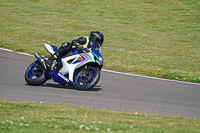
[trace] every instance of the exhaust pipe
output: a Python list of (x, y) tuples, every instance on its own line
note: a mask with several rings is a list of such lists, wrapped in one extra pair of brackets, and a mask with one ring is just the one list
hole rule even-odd
[(37, 52), (35, 52), (34, 55), (37, 60), (46, 68), (44, 69), (47, 69), (46, 65), (44, 61), (44, 58)]

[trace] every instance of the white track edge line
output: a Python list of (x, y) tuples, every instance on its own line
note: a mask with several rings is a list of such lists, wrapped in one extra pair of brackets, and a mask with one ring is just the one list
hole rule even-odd
[[(138, 77), (151, 79), (160, 80), (174, 82), (187, 84), (196, 85), (200, 85), (199, 83), (186, 82), (182, 81), (174, 80), (166, 79), (153, 77), (140, 75), (126, 73), (114, 71), (110, 70), (102, 69), (102, 71), (113, 73), (118, 74), (130, 76)], [(2, 50), (6, 51), (20, 54), (30, 56), (34, 57), (33, 56), (33, 55), (27, 53), (19, 52), (15, 52), (12, 50), (7, 49), (3, 48), (0, 48), (0, 50)]]
[(111, 70), (102, 69), (102, 71), (114, 73), (118, 74), (131, 76), (145, 78), (153, 79), (167, 81), (181, 83), (189, 84), (196, 85), (200, 85), (199, 83), (186, 82), (182, 81), (174, 80), (166, 79), (153, 77), (140, 75), (126, 73), (113, 71)]

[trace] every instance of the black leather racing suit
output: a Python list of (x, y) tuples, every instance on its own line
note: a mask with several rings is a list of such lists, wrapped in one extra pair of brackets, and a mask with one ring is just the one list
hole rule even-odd
[(52, 64), (52, 63), (56, 58), (60, 58), (67, 54), (72, 48), (72, 46), (74, 46), (79, 50), (86, 50), (86, 51), (88, 50), (83, 47), (83, 44), (84, 46), (87, 42), (87, 37), (80, 37), (77, 39), (72, 40), (72, 43), (68, 42), (66, 42), (62, 43), (61, 47), (50, 57), (49, 58), (47, 62), (47, 66), (50, 68)]

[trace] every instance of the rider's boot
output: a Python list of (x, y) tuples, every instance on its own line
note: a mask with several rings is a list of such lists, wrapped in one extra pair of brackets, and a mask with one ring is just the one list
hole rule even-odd
[(46, 62), (46, 66), (47, 66), (49, 70), (53, 70), (53, 68), (56, 63), (56, 61), (54, 61), (58, 58), (57, 57), (54, 53), (52, 56), (50, 56)]
[(64, 43), (63, 42), (61, 46), (52, 56), (51, 54), (51, 58), (50, 56), (46, 62), (46, 66), (47, 66), (49, 70), (53, 70), (54, 65), (57, 63), (56, 60), (56, 59), (61, 57), (65, 55), (71, 50), (72, 46), (72, 44), (68, 42)]

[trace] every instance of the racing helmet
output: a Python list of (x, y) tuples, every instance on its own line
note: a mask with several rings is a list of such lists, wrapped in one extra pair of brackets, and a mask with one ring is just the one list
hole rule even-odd
[(89, 38), (89, 41), (92, 43), (96, 42), (100, 44), (101, 45), (102, 45), (104, 40), (104, 36), (101, 32), (97, 31), (91, 31)]

